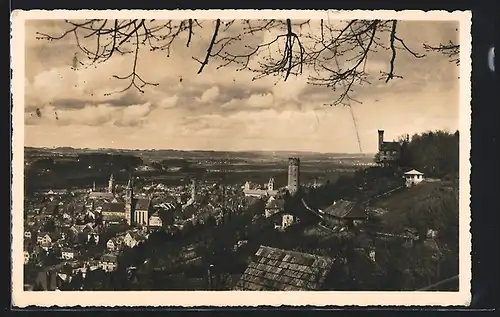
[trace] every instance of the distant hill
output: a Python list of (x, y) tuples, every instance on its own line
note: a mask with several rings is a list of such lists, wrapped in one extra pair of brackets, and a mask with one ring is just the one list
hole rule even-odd
[(268, 158), (285, 159), (289, 157), (298, 157), (308, 159), (340, 159), (344, 158), (353, 159), (370, 159), (374, 156), (371, 154), (358, 154), (336, 153), (323, 153), (311, 152), (289, 151), (220, 151), (198, 150), (181, 150), (167, 149), (163, 150), (113, 149), (81, 149), (69, 147), (51, 148), (43, 148), (25, 147), (25, 154), (46, 154), (75, 155), (82, 153), (96, 153), (119, 154), (127, 154), (152, 159), (173, 158), (186, 159), (215, 158), (232, 158), (251, 159)]

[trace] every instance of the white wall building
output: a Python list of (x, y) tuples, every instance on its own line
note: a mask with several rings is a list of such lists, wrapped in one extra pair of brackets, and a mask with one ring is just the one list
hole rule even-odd
[(418, 184), (424, 180), (424, 174), (414, 169), (405, 173), (404, 174), (405, 182), (407, 187), (410, 187)]

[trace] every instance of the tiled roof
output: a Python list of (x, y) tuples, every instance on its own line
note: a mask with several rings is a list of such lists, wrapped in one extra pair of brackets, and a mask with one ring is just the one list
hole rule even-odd
[(111, 263), (115, 263), (117, 262), (117, 258), (116, 255), (110, 254), (105, 254), (101, 257), (101, 261), (104, 262)]
[(355, 202), (344, 200), (338, 200), (328, 207), (323, 210), (323, 214), (324, 213), (337, 218), (348, 219), (357, 219), (366, 217), (366, 213), (364, 209), (360, 205)]
[(126, 216), (125, 212), (124, 211), (121, 215), (111, 214), (113, 215), (106, 214), (108, 215), (103, 215), (103, 220), (109, 222), (120, 222), (125, 220)]
[(327, 275), (330, 271), (334, 261), (330, 258), (303, 253), (273, 248), (266, 246), (261, 246), (255, 255), (255, 259), (251, 262), (236, 285), (235, 290), (289, 291), (312, 290), (316, 290), (321, 288)]
[(135, 210), (148, 210), (150, 205), (151, 200), (143, 198), (138, 198), (140, 199), (135, 200)]
[(124, 214), (125, 210), (125, 204), (123, 203), (107, 203), (103, 205), (102, 213), (103, 212), (123, 212)]
[(103, 192), (91, 192), (88, 197), (90, 199), (107, 199), (111, 200), (114, 198), (114, 194), (113, 193)]
[(422, 175), (424, 174), (414, 169), (413, 169), (409, 171), (403, 174), (407, 175)]
[(284, 200), (280, 199), (273, 199), (268, 201), (265, 207), (267, 209), (280, 209), (284, 208)]

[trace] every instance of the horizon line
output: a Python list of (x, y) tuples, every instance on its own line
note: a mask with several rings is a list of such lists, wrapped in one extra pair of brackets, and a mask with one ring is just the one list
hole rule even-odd
[(162, 149), (146, 148), (111, 148), (107, 147), (97, 148), (86, 148), (67, 146), (30, 146), (24, 145), (24, 149), (30, 148), (33, 149), (54, 149), (52, 150), (67, 148), (75, 150), (89, 150), (94, 151), (98, 150), (131, 151), (165, 151), (188, 152), (235, 152), (235, 153), (239, 152), (256, 153), (260, 152), (271, 153), (275, 152), (280, 153), (288, 153), (292, 152), (299, 153), (305, 153), (322, 154), (326, 155), (331, 154), (339, 154), (356, 155), (365, 156), (370, 155), (374, 155), (377, 153), (366, 153), (334, 152), (305, 151), (303, 150), (243, 150), (230, 149), (226, 150), (204, 149), (184, 149), (166, 148)]

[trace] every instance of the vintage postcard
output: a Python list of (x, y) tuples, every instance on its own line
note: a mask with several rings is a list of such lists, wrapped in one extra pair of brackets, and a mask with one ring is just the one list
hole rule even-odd
[(124, 11), (17, 11), (12, 13), (13, 128), (12, 235), (12, 306), (218, 306), (469, 305), (471, 297), (470, 173), (471, 61), (471, 12), (369, 11), (276, 11), (270, 10)]

